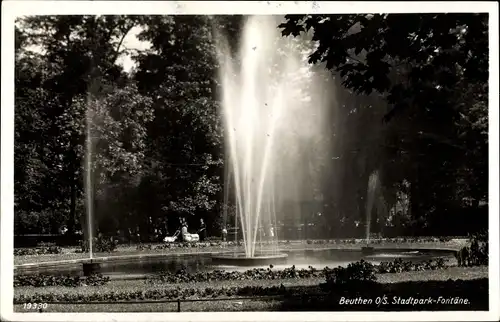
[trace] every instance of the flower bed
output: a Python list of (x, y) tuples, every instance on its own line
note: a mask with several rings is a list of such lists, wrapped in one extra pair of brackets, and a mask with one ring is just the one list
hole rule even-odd
[(62, 248), (57, 246), (38, 246), (40, 247), (30, 248), (22, 248), (14, 249), (14, 256), (32, 256), (36, 255), (53, 254), (61, 254), (62, 252)]
[(225, 296), (229, 297), (240, 296), (248, 296), (271, 295), (284, 294), (285, 288), (282, 284), (281, 286), (264, 287), (258, 286), (231, 287), (213, 288), (209, 287), (202, 289), (192, 288), (158, 289), (129, 292), (112, 292), (103, 294), (99, 293), (87, 294), (34, 294), (29, 296), (23, 295), (15, 297), (14, 302), (19, 303), (34, 302), (38, 303), (55, 302), (82, 302), (105, 301), (150, 300), (188, 298), (220, 297)]
[(40, 274), (38, 275), (22, 275), (14, 277), (14, 287), (27, 286), (36, 287), (59, 286), (69, 287), (90, 286), (98, 286), (107, 284), (110, 280), (109, 277), (102, 276), (101, 274), (96, 274), (86, 277), (82, 278), (78, 276), (64, 275), (56, 276), (58, 275), (52, 275)]
[[(269, 280), (292, 279), (325, 278), (342, 271), (342, 267), (332, 269), (327, 267), (321, 270), (316, 269), (311, 266), (307, 269), (298, 269), (294, 266), (280, 270), (274, 270), (272, 265), (266, 269), (262, 268), (251, 269), (246, 271), (234, 271), (216, 270), (209, 272), (202, 272), (190, 273), (183, 269), (176, 272), (165, 271), (144, 280), (146, 284), (164, 284), (195, 283), (212, 281), (245, 280)], [(418, 271), (442, 269), (447, 267), (443, 259), (439, 258), (435, 260), (430, 260), (420, 263), (414, 263), (397, 259), (392, 262), (383, 262), (378, 265), (373, 265), (362, 260), (349, 266), (350, 270), (348, 274), (357, 278), (358, 275), (366, 274), (367, 271), (381, 274), (388, 273)], [(14, 287), (25, 286), (40, 287), (51, 286), (63, 286), (70, 287), (103, 285), (109, 282), (109, 278), (101, 275), (96, 275), (85, 278), (81, 278), (77, 276), (58, 276), (41, 274), (39, 275), (20, 275), (14, 277)]]

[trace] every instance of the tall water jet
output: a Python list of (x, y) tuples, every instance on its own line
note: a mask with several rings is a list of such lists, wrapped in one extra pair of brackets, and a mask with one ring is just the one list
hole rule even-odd
[(92, 174), (93, 170), (92, 161), (92, 134), (91, 136), (92, 116), (91, 108), (89, 105), (90, 102), (88, 102), (86, 110), (86, 138), (84, 164), (85, 181), (84, 186), (85, 200), (86, 216), (88, 237), (89, 257), (91, 261), (93, 257), (93, 212), (93, 187)]
[(86, 105), (85, 118), (85, 123), (86, 133), (84, 153), (84, 187), (86, 216), (86, 227), (88, 236), (89, 258), (89, 262), (83, 262), (83, 276), (89, 276), (99, 271), (100, 267), (100, 263), (93, 261), (93, 232), (94, 206), (93, 202), (94, 192), (94, 185), (93, 146), (93, 140), (92, 131), (94, 116), (92, 108), (93, 102), (89, 94)]
[[(254, 16), (248, 18), (245, 24), (238, 54), (234, 58), (228, 49), (218, 43), (220, 63), (220, 77), (223, 91), (222, 98), (223, 116), (225, 123), (225, 132), (227, 161), (225, 166), (231, 169), (225, 173), (231, 175), (231, 188), (235, 198), (236, 216), (241, 227), (246, 258), (254, 258), (258, 252), (260, 236), (264, 233), (273, 254), (277, 254), (276, 213), (276, 200), (283, 195), (285, 190), (290, 189), (289, 185), (297, 185), (306, 171), (302, 169), (300, 152), (287, 154), (282, 151), (307, 151), (303, 146), (312, 144), (307, 139), (321, 132), (321, 114), (315, 114), (307, 97), (303, 94), (302, 89), (313, 86), (306, 57), (300, 50), (293, 52), (292, 39), (281, 38), (277, 26), (279, 22), (274, 16)], [(295, 172), (280, 176), (280, 171), (283, 167)], [(305, 115), (298, 113), (301, 108), (305, 111)], [(281, 187), (275, 186), (279, 180)], [(225, 190), (230, 187), (226, 183)]]
[(379, 184), (379, 178), (378, 171), (374, 171), (369, 177), (367, 191), (366, 217), (366, 241), (368, 245), (370, 238), (371, 218), (375, 200), (376, 194)]

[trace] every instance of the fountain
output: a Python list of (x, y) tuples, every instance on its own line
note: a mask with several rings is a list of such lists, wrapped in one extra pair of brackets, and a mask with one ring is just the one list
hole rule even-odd
[[(299, 141), (287, 141), (285, 131), (291, 132), (290, 121), (300, 103), (293, 95), (294, 91), (299, 92), (310, 79), (304, 77), (298, 81), (289, 76), (309, 67), (307, 62), (295, 53), (287, 52), (292, 46), (287, 47), (286, 42), (292, 40), (283, 38), (278, 34), (276, 18), (271, 16), (253, 16), (246, 21), (237, 59), (232, 57), (229, 51), (218, 43), (220, 62), (220, 77), (223, 89), (222, 102), (226, 133), (226, 162), (225, 203), (228, 198), (229, 185), (235, 198), (236, 220), (241, 227), (244, 248), (244, 252), (212, 256), (213, 262), (242, 265), (260, 265), (286, 261), (287, 255), (279, 251), (277, 236), (274, 230), (276, 226), (276, 194), (279, 189), (276, 183), (280, 178), (279, 173), (289, 165), (297, 161), (292, 158), (283, 158), (277, 151), (291, 145), (297, 145)], [(285, 43), (285, 46), (276, 46), (277, 39)]]
[(378, 173), (379, 172), (375, 171), (369, 176), (367, 193), (366, 216), (366, 246), (361, 248), (364, 254), (372, 254), (374, 251), (374, 247), (370, 246), (370, 236), (371, 218), (377, 187), (378, 189), (379, 181)]
[(85, 180), (84, 184), (86, 211), (86, 217), (88, 236), (89, 260), (83, 263), (83, 272), (84, 276), (88, 276), (99, 271), (100, 264), (93, 260), (93, 194), (93, 182), (92, 149), (92, 137), (91, 133), (92, 119), (92, 113), (89, 99), (87, 103), (86, 114), (86, 133), (85, 156), (84, 162)]

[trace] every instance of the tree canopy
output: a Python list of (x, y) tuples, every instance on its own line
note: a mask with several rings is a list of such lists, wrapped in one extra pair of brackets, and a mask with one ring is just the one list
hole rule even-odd
[[(390, 167), (391, 171), (383, 171), (385, 184), (399, 186), (405, 179), (411, 183), (412, 209), (415, 217), (437, 212), (436, 218), (450, 212), (450, 202), (456, 198), (454, 204), (472, 199), (476, 204), (487, 199), (487, 121), (488, 63), (488, 14), (354, 14), (350, 15), (287, 15), (280, 27), (284, 36), (295, 36), (311, 31), (318, 46), (309, 57), (309, 62), (313, 64), (322, 63), (338, 77), (346, 89), (360, 95), (378, 96), (387, 102), (383, 120), (392, 122), (386, 126), (387, 159), (382, 166), (373, 164), (373, 169), (380, 167)], [(471, 186), (464, 182), (475, 182)]]

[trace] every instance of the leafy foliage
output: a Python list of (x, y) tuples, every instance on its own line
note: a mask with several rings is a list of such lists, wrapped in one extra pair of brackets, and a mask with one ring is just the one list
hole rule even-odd
[(346, 267), (337, 267), (330, 271), (326, 275), (326, 284), (331, 287), (336, 286), (341, 286), (352, 285), (355, 283), (364, 283), (365, 286), (372, 282), (376, 280), (374, 265), (370, 263), (363, 260), (360, 261), (355, 263), (351, 263)]
[(33, 300), (45, 302), (81, 302), (104, 301), (117, 301), (157, 299), (198, 298), (233, 297), (238, 296), (254, 296), (277, 295), (286, 294), (290, 292), (282, 285), (280, 286), (265, 287), (257, 286), (229, 287), (215, 288), (208, 287), (204, 289), (194, 288), (161, 289), (157, 289), (129, 292), (114, 292), (101, 294), (97, 293), (84, 295), (76, 294), (59, 294), (55, 293), (35, 294), (28, 296), (22, 295), (15, 298), (15, 302), (22, 301)]
[(14, 256), (24, 256), (31, 255), (29, 256), (48, 254), (61, 254), (62, 252), (62, 248), (57, 246), (39, 246), (41, 247), (31, 248), (22, 248), (14, 249)]
[[(131, 170), (135, 173), (140, 163), (144, 123), (150, 121), (149, 99), (141, 96), (133, 84), (127, 83), (127, 76), (115, 62), (120, 53), (122, 40), (137, 20), (133, 17), (111, 16), (31, 16), (18, 20), (17, 38), (22, 41), (17, 45), (16, 64), (16, 214), (40, 212), (46, 209), (58, 215), (50, 225), (53, 232), (58, 230), (57, 222), (66, 221), (70, 232), (75, 231), (77, 221), (86, 235), (85, 220), (78, 220), (77, 212), (84, 214), (82, 196), (84, 185), (84, 156), (87, 139), (87, 122), (90, 118), (90, 133), (99, 136), (93, 156), (100, 171), (95, 177), (102, 186), (103, 180), (107, 183), (118, 175)], [(95, 187), (88, 187), (90, 191), (101, 192)], [(30, 50), (34, 45), (38, 50)], [(92, 196), (95, 201), (100, 196)]]
[(381, 262), (376, 268), (375, 266), (375, 271), (380, 274), (389, 273), (395, 273), (415, 271), (421, 271), (430, 270), (443, 269), (447, 267), (444, 258), (438, 258), (434, 260), (428, 260), (423, 262), (417, 263), (410, 261), (403, 261), (400, 257), (391, 262)]
[(455, 255), (457, 259), (459, 266), (469, 266), (488, 265), (489, 257), (489, 248), (488, 231), (483, 231), (471, 235), (469, 241), (471, 245), (465, 246), (458, 251)]
[[(317, 46), (309, 57), (309, 62), (313, 64), (322, 63), (347, 90), (359, 94), (363, 104), (353, 103), (343, 105), (356, 121), (350, 129), (356, 133), (355, 126), (363, 128), (364, 134), (372, 128), (381, 133), (385, 141), (376, 153), (384, 157), (377, 159), (369, 158), (368, 147), (374, 145), (372, 140), (363, 138), (360, 154), (347, 161), (349, 165), (356, 161), (365, 163), (365, 169), (349, 168), (367, 173), (379, 170), (384, 184), (384, 198), (390, 201), (397, 192), (403, 190), (402, 182), (410, 182), (411, 220), (407, 229), (420, 233), (434, 234), (433, 228), (443, 230), (443, 223), (452, 220), (459, 222), (469, 222), (471, 217), (464, 215), (464, 219), (454, 219), (454, 214), (468, 207), (465, 200), (472, 200), (473, 206), (467, 210), (478, 214), (478, 203), (487, 200), (487, 133), (488, 43), (488, 16), (483, 14), (353, 14), (349, 15), (286, 15), (286, 21), (279, 26), (284, 36), (298, 36), (306, 32), (312, 33)], [(364, 196), (357, 191), (346, 194), (347, 203), (355, 204)], [(392, 121), (383, 128), (373, 126), (373, 116)], [(374, 98), (384, 100), (387, 104), (371, 104)], [(476, 231), (478, 227), (464, 227), (464, 231)], [(381, 113), (375, 113), (371, 107), (377, 107)], [(351, 150), (353, 143), (345, 145)], [(351, 178), (359, 180), (354, 173)]]
[[(98, 236), (93, 238), (93, 252), (98, 252), (107, 253), (115, 251), (118, 243), (118, 240), (115, 239), (111, 237), (112, 238), (102, 236)], [(85, 253), (89, 252), (89, 241), (85, 240), (84, 239), (81, 243), (81, 247), (80, 252)]]
[(109, 281), (109, 277), (102, 276), (102, 274), (95, 274), (85, 277), (81, 278), (78, 276), (59, 276), (39, 274), (37, 275), (19, 275), (14, 277), (14, 286), (19, 287), (23, 286), (38, 287), (61, 286), (66, 287), (95, 286), (99, 286), (107, 284)]
[[(163, 229), (163, 236), (174, 227), (179, 216), (204, 216), (209, 228), (218, 222), (214, 210), (220, 187), (222, 129), (218, 111), (217, 84), (214, 77), (217, 67), (215, 60), (211, 21), (202, 16), (148, 17), (126, 16), (52, 16), (48, 17), (25, 17), (19, 20), (17, 29), (16, 92), (16, 137), (16, 214), (39, 213), (47, 208), (60, 216), (49, 227), (57, 232), (57, 222), (67, 222), (70, 233), (80, 227), (86, 236), (88, 232), (85, 213), (90, 201), (96, 221), (94, 228), (106, 233), (139, 229), (141, 238), (151, 234), (152, 226)], [(127, 49), (123, 41), (134, 29), (139, 30), (138, 39), (151, 43), (151, 50), (140, 51)], [(138, 65), (128, 74), (116, 63), (122, 54), (131, 54)], [(88, 170), (93, 186), (85, 187)], [(83, 166), (89, 161), (93, 162), (92, 170)], [(83, 201), (85, 188), (91, 200)], [(29, 230), (19, 225), (19, 232)], [(227, 16), (220, 21), (232, 21)], [(90, 146), (90, 161), (86, 152)], [(32, 52), (30, 45), (39, 48)]]
[(296, 269), (295, 266), (281, 270), (273, 270), (272, 265), (266, 269), (257, 268), (249, 270), (243, 272), (239, 271), (232, 271), (216, 270), (209, 272), (203, 272), (189, 273), (184, 268), (174, 273), (167, 271), (154, 276), (147, 280), (147, 283), (180, 283), (197, 282), (216, 281), (239, 280), (268, 280), (295, 278), (312, 278), (322, 276), (322, 272), (312, 267), (305, 269)]
[[(287, 21), (280, 25), (284, 36), (292, 35), (297, 36), (314, 28), (313, 40), (318, 41), (318, 47), (310, 56), (310, 63), (325, 62), (327, 68), (337, 71), (344, 78), (343, 85), (360, 93), (370, 94), (374, 90), (382, 94), (388, 92), (389, 103), (404, 104), (404, 97), (411, 100), (417, 99), (413, 91), (425, 91), (436, 94), (431, 96), (435, 99), (443, 97), (436, 85), (440, 85), (445, 91), (450, 90), (461, 77), (468, 81), (477, 82), (487, 82), (488, 73), (487, 30), (487, 15), (481, 14), (358, 14), (354, 15), (286, 15)], [(412, 85), (421, 85), (417, 89), (408, 87), (409, 84), (395, 84), (390, 78), (400, 65), (408, 68), (407, 75)]]
[(151, 208), (151, 200), (142, 206), (155, 218), (167, 216), (176, 223), (176, 217), (183, 216), (203, 215), (209, 227), (214, 220), (210, 215), (215, 205), (215, 198), (221, 189), (220, 182), (222, 159), (222, 129), (217, 94), (215, 50), (210, 23), (204, 16), (172, 16), (170, 17), (156, 17), (148, 21), (148, 27), (139, 34), (139, 38), (151, 42), (153, 51), (136, 57), (138, 62), (137, 71), (134, 76), (142, 92), (154, 98), (155, 120), (148, 128), (149, 146), (147, 154), (151, 161), (149, 167), (148, 182), (141, 185), (142, 194), (156, 194), (155, 208)]

